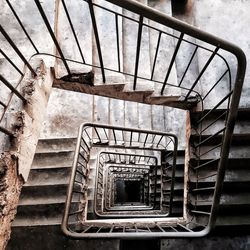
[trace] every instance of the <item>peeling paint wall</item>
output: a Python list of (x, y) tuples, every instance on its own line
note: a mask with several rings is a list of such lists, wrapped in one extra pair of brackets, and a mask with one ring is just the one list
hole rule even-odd
[(21, 188), (24, 183), (22, 176), (18, 173), (18, 169), (17, 158), (9, 153), (4, 153), (0, 160), (0, 226), (0, 249), (5, 249), (5, 248), (10, 237), (11, 227), (11, 223), (14, 219), (18, 202), (19, 197), (21, 190)]

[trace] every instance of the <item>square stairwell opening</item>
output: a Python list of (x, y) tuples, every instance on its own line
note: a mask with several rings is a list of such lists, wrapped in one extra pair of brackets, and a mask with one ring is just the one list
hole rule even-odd
[(134, 202), (140, 202), (141, 200), (141, 191), (143, 183), (141, 180), (121, 180), (121, 179), (116, 181), (115, 190), (116, 195), (115, 199), (115, 203), (119, 203), (122, 204), (126, 203), (132, 205), (133, 205)]

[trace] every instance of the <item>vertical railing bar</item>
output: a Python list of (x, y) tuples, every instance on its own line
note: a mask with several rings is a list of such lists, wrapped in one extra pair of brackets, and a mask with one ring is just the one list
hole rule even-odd
[(152, 140), (151, 144), (152, 143), (153, 145), (156, 135), (156, 134), (154, 134)]
[[(87, 131), (87, 129), (84, 129), (84, 131), (89, 139), (90, 141), (91, 139), (91, 138)], [(82, 138), (84, 141), (83, 137)]]
[(154, 73), (157, 57), (159, 48), (162, 32), (161, 30), (159, 33), (157, 44), (155, 55), (153, 64), (152, 69), (151, 78), (151, 82), (153, 79)]
[(178, 230), (176, 230), (173, 226), (169, 226), (173, 231), (178, 232)]
[(113, 233), (112, 232), (114, 228), (114, 224), (112, 224), (112, 228), (111, 226), (109, 233)]
[(102, 55), (100, 43), (98, 31), (95, 15), (93, 5), (92, 0), (87, 0), (89, 7), (89, 9), (91, 17), (93, 29), (94, 31), (96, 44), (98, 53), (99, 59), (102, 75), (103, 83), (107, 82), (106, 81), (104, 69), (104, 67)]
[(13, 87), (0, 73), (0, 81), (2, 81), (7, 88), (8, 88), (18, 97), (24, 102), (26, 103), (27, 100), (22, 96), (20, 92)]
[(7, 135), (14, 137), (15, 136), (14, 132), (11, 131), (1, 126), (0, 127), (0, 132), (5, 133)]
[(7, 55), (6, 53), (1, 50), (3, 49), (0, 49), (0, 52), (12, 66), (18, 71), (20, 75), (24, 76), (24, 74), (22, 72), (14, 63)]
[(96, 127), (94, 127), (94, 129), (98, 138), (100, 141), (101, 143), (102, 140), (98, 132)]
[(32, 45), (37, 54), (39, 54), (39, 52), (33, 41), (29, 35), (20, 19), (13, 7), (9, 1), (10, 0), (6, 0), (6, 1), (15, 17), (17, 20), (23, 31)]
[(91, 227), (92, 229), (92, 225), (91, 224), (88, 228), (87, 226), (87, 230), (86, 228), (82, 233), (83, 233), (87, 232)]
[(113, 128), (112, 130), (115, 142), (116, 145), (117, 143), (117, 141), (115, 131)]
[(192, 230), (179, 223), (177, 223), (177, 225), (190, 232), (194, 232)]
[(80, 146), (84, 151), (87, 155), (88, 154), (87, 150), (80, 144)]
[[(79, 164), (83, 167), (85, 168), (86, 166), (78, 160), (77, 164)], [(86, 163), (89, 162), (87, 161), (84, 159)]]
[(62, 0), (63, 7), (65, 11), (66, 15), (70, 25), (72, 32), (76, 42), (78, 49), (82, 59), (83, 63), (85, 63), (85, 60), (80, 46), (75, 30), (69, 14), (67, 7), (64, 0)]
[(157, 143), (156, 147), (158, 147), (160, 143), (164, 136), (162, 135), (158, 143)]
[(5, 108), (7, 108), (7, 105), (0, 100), (0, 105), (4, 107)]
[(141, 39), (142, 33), (143, 21), (143, 17), (144, 16), (140, 15), (139, 22), (138, 32), (137, 41), (136, 57), (135, 64), (135, 68), (134, 79), (133, 90), (136, 90), (136, 86), (138, 70), (139, 60), (140, 55)]
[(107, 139), (108, 141), (109, 139), (109, 137), (108, 136), (105, 128), (103, 128), (105, 135)]
[(228, 68), (218, 80), (210, 89), (207, 93), (202, 99), (204, 102), (205, 99), (211, 92), (216, 86), (224, 77), (229, 71), (229, 70)]
[(133, 137), (132, 139), (133, 135), (133, 131), (131, 131), (130, 138), (130, 146), (132, 145), (132, 141)]
[(134, 223), (134, 226), (137, 233), (138, 231), (138, 229), (136, 223)]
[(22, 61), (23, 61), (26, 66), (27, 64), (27, 66), (34, 76), (38, 75), (36, 73), (29, 63), (21, 52), (17, 47), (13, 41), (9, 36), (0, 23), (0, 31), (8, 42), (18, 55)]
[(181, 33), (176, 46), (175, 49), (175, 50), (171, 59), (167, 73), (161, 90), (161, 95), (163, 95), (164, 91), (166, 85), (171, 71), (174, 63), (175, 61), (176, 56), (182, 41), (184, 36), (184, 33)]
[(120, 41), (119, 34), (119, 28), (118, 24), (119, 26), (118, 19), (118, 15), (119, 14), (115, 13), (115, 17), (116, 31), (116, 37), (117, 47), (117, 51), (118, 67), (118, 71), (121, 72), (120, 59), (120, 52), (119, 39)]
[(161, 226), (156, 223), (155, 225), (163, 232), (165, 232), (165, 231)]
[(83, 158), (86, 163), (89, 161), (86, 159), (84, 154), (81, 153), (83, 152), (79, 152), (79, 155)]
[(194, 50), (192, 55), (186, 68), (184, 73), (178, 86), (180, 87), (182, 83), (189, 68), (191, 64), (198, 49), (198, 46), (196, 46), (195, 50)]
[(210, 127), (219, 120), (220, 120), (220, 118), (227, 114), (228, 110), (227, 110), (224, 112), (212, 122), (206, 127), (205, 128), (201, 130), (200, 135), (202, 133)]
[(55, 35), (52, 29), (45, 13), (39, 0), (34, 0), (40, 13), (45, 24), (55, 45), (58, 52), (65, 67), (67, 71), (68, 75), (71, 75), (71, 73), (68, 65), (66, 61), (62, 51)]
[(132, 161), (136, 162), (136, 156), (134, 156)]
[(141, 158), (141, 156), (139, 156), (138, 164), (140, 162)]
[(147, 132), (145, 139), (143, 147), (145, 147), (146, 142), (149, 134)]
[(221, 102), (219, 102), (211, 109), (202, 117), (197, 121), (197, 125), (198, 124), (201, 122), (210, 114), (218, 107), (227, 99), (230, 97), (233, 92), (233, 90), (229, 92), (224, 98), (219, 101)]
[(201, 71), (199, 75), (195, 81), (187, 94), (185, 98), (185, 102), (186, 101), (193, 90), (204, 73), (209, 65), (213, 59), (214, 57), (217, 53), (219, 49), (219, 47), (215, 47), (217, 48), (215, 49), (210, 57)]
[(111, 160), (111, 158), (109, 153), (107, 154), (108, 156), (110, 162)]
[(171, 137), (170, 140), (165, 147), (166, 149), (168, 146), (172, 141)]

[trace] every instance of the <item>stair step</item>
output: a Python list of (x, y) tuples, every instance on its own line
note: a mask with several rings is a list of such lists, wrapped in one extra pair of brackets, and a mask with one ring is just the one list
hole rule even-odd
[[(249, 167), (250, 162), (250, 158), (230, 158), (228, 159), (227, 170), (229, 170), (248, 169)], [(211, 162), (203, 167), (200, 167), (205, 169), (208, 171), (216, 171), (218, 166), (218, 160), (212, 158), (210, 159), (204, 159), (200, 160), (200, 166), (203, 164), (210, 162)], [(198, 162), (194, 159), (191, 159), (191, 165), (192, 167), (196, 167)], [(212, 160), (216, 160), (217, 161), (213, 161), (212, 163)]]
[[(228, 182), (232, 183), (235, 182), (250, 182), (250, 179), (249, 170), (245, 169), (235, 169), (233, 170), (226, 170), (224, 181), (224, 182)], [(198, 179), (200, 183), (205, 182), (215, 182), (216, 180), (217, 172), (215, 171), (207, 171), (206, 169), (198, 171)], [(189, 178), (190, 182), (195, 182), (197, 179), (195, 172), (194, 175), (192, 175), (190, 174)]]
[(55, 198), (58, 196), (60, 197), (66, 195), (68, 184), (64, 183), (65, 184), (58, 184), (54, 183), (50, 185), (35, 185), (27, 186), (29, 185), (24, 185), (22, 189), (20, 198), (22, 202), (22, 200), (31, 199), (34, 197), (34, 201), (37, 197), (38, 199), (43, 198), (50, 197)]
[(50, 153), (54, 152), (57, 153), (61, 151), (73, 151), (75, 150), (76, 142), (77, 138), (70, 138), (64, 137), (66, 138), (45, 138), (47, 139), (40, 138), (36, 149), (36, 153)]
[(46, 167), (48, 168), (37, 169), (39, 168), (33, 169), (31, 169), (30, 172), (28, 180), (25, 186), (40, 185), (47, 185), (64, 184), (68, 184), (71, 171), (72, 168), (70, 167), (58, 168), (50, 168)]
[(68, 167), (73, 165), (73, 160), (74, 152), (70, 151), (61, 151), (54, 153), (56, 152), (39, 153), (35, 154), (34, 159), (32, 164), (32, 168), (44, 168), (48, 167), (49, 168)]
[[(218, 145), (222, 140), (222, 134), (220, 134), (210, 139), (208, 138), (212, 135), (200, 135), (202, 136), (196, 135), (191, 135), (191, 136), (190, 140), (195, 143), (199, 143), (199, 141), (200, 139), (202, 143), (203, 141), (205, 142), (201, 145)], [(232, 146), (250, 146), (250, 133), (245, 133), (241, 134), (233, 134), (232, 141)], [(204, 141), (207, 140), (206, 142)], [(215, 131), (214, 133), (216, 133)]]
[(112, 250), (120, 250), (120, 240), (115, 239), (113, 240), (109, 239), (89, 240), (77, 240), (66, 237), (63, 235), (60, 226), (61, 218), (59, 224), (46, 224), (38, 226), (33, 226), (27, 225), (27, 227), (23, 226), (17, 227), (12, 227), (11, 239), (10, 240), (7, 247), (8, 250), (27, 250), (34, 249), (38, 250), (53, 249), (72, 249), (70, 250), (79, 249), (88, 249), (95, 250), (93, 249)]
[[(24, 226), (45, 225), (57, 225), (61, 223), (63, 210), (64, 210), (65, 202), (61, 202), (63, 203), (40, 204), (34, 204), (24, 205), (18, 206), (17, 211), (17, 215), (13, 223), (13, 226)], [(77, 203), (74, 204), (77, 206)]]

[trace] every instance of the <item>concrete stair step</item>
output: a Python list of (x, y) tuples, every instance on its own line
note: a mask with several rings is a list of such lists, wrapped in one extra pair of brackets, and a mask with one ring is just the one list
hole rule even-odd
[(230, 229), (231, 226), (240, 226), (249, 225), (250, 223), (250, 214), (248, 213), (244, 214), (240, 213), (239, 215), (239, 213), (236, 215), (222, 215), (218, 216), (216, 223), (216, 226), (226, 226)]
[[(225, 171), (230, 170), (241, 170), (245, 169), (247, 170), (250, 163), (250, 158), (230, 158), (228, 159), (227, 170)], [(216, 171), (218, 166), (218, 160), (212, 158), (210, 159), (200, 160), (200, 165), (211, 162), (203, 167), (201, 167), (205, 169), (208, 171)], [(198, 163), (195, 159), (191, 159), (191, 161), (190, 162), (192, 167), (196, 167)], [(212, 163), (212, 160), (216, 160), (214, 161)]]
[(62, 151), (54, 153), (56, 152), (39, 153), (35, 154), (34, 159), (32, 164), (32, 168), (42, 168), (42, 167), (46, 168), (46, 167), (50, 168), (67, 167), (72, 166), (74, 153), (73, 151)]
[(19, 205), (36, 204), (40, 204), (58, 202), (65, 202), (66, 198), (67, 188), (68, 184), (51, 184), (53, 185), (33, 186), (25, 186), (23, 187), (19, 201)]
[[(191, 136), (190, 140), (194, 143), (197, 143), (193, 145), (195, 145), (200, 142), (198, 141), (200, 140), (205, 142), (201, 145), (218, 145), (222, 140), (222, 134), (219, 134), (219, 135), (212, 137), (214, 138), (209, 139), (211, 135), (200, 135), (202, 136), (196, 135), (191, 135)], [(232, 146), (250, 146), (250, 133), (236, 134), (234, 132), (232, 139)], [(204, 141), (207, 140), (206, 142)], [(216, 133), (215, 131), (214, 133)]]
[(47, 196), (48, 200), (51, 196), (51, 199), (55, 199), (58, 197), (62, 197), (62, 196), (66, 197), (67, 188), (68, 184), (66, 183), (62, 184), (58, 184), (54, 183), (50, 185), (30, 185), (32, 186), (25, 185), (22, 190), (21, 194), (20, 199), (21, 202), (27, 200), (34, 199), (46, 199)]
[[(250, 121), (249, 115), (250, 111), (250, 109), (248, 108), (239, 108), (238, 111), (237, 117), (237, 121), (246, 121), (246, 120)], [(216, 109), (207, 116), (208, 119), (215, 119), (221, 115), (227, 110), (225, 109)], [(205, 109), (204, 112), (193, 112), (192, 111), (191, 116), (194, 121), (198, 121), (201, 117), (203, 115), (204, 115), (210, 111), (210, 110)]]
[(68, 184), (71, 171), (72, 168), (70, 167), (65, 167), (63, 168), (44, 168), (40, 169), (36, 168), (37, 169), (31, 169), (27, 183), (26, 182), (25, 186), (29, 186), (36, 185), (34, 186), (41, 185), (47, 185), (64, 184)]
[[(246, 145), (245, 146), (238, 144), (240, 145), (233, 145), (230, 147), (229, 158), (236, 158), (244, 160), (245, 158), (249, 158), (249, 154), (250, 146)], [(202, 146), (200, 152), (201, 156), (201, 160), (216, 159), (220, 158), (220, 151), (216, 147), (214, 144), (213, 146), (209, 145), (211, 146)], [(195, 157), (195, 155), (191, 155), (191, 158)]]
[(177, 108), (185, 110), (187, 110), (193, 107), (195, 107), (198, 101), (196, 97), (195, 97), (191, 99), (191, 97), (188, 101), (184, 101), (184, 98), (181, 96), (174, 96), (170, 95), (168, 96), (148, 96), (146, 102), (149, 104), (156, 105), (160, 105)]
[[(250, 177), (249, 170), (245, 169), (235, 169), (233, 170), (227, 170), (225, 175), (224, 182), (246, 182), (250, 182)], [(198, 173), (199, 182), (214, 182), (216, 181), (217, 171), (208, 171), (205, 169), (201, 169)], [(195, 182), (197, 179), (194, 172), (194, 176), (190, 174), (189, 179), (191, 182)]]
[[(64, 210), (65, 202), (60, 202), (62, 203), (38, 204), (34, 204), (24, 205), (18, 206), (17, 210), (17, 214), (15, 219), (13, 223), (13, 226), (24, 226), (45, 225), (51, 225), (60, 224), (61, 222), (63, 210)], [(77, 207), (77, 203), (73, 203), (73, 205)]]
[(53, 225), (47, 224), (49, 225), (45, 225), (35, 226), (31, 226), (27, 225), (27, 227), (23, 226), (17, 227), (12, 228), (11, 238), (7, 246), (7, 250), (22, 250), (35, 249), (39, 250), (50, 249), (69, 249), (73, 250), (78, 249), (88, 249), (95, 250), (93, 249), (112, 250), (120, 250), (120, 241), (116, 239), (114, 240), (109, 239), (89, 240), (77, 240), (68, 238), (63, 235), (60, 226), (55, 224)]
[[(220, 130), (221, 129), (225, 126), (225, 109), (218, 109), (220, 110), (215, 110), (206, 117), (202, 123), (202, 128), (204, 129), (218, 118), (220, 119), (216, 121), (216, 122), (204, 131), (203, 134), (207, 135), (212, 134), (216, 131)], [(247, 133), (248, 135), (250, 132), (250, 118), (249, 120), (250, 109), (245, 108), (247, 109), (239, 109), (238, 111), (238, 115), (236, 121), (236, 123), (234, 129), (234, 133), (237, 134)], [(195, 124), (195, 122), (199, 120), (202, 115), (202, 113), (201, 112), (191, 113), (192, 122), (194, 130), (198, 128)], [(210, 110), (205, 110), (204, 114), (203, 115), (207, 113)]]
[(36, 152), (37, 153), (50, 153), (54, 152), (56, 153), (62, 151), (73, 151), (75, 150), (76, 142), (77, 138), (70, 138), (67, 137), (63, 138), (40, 138), (37, 145)]

